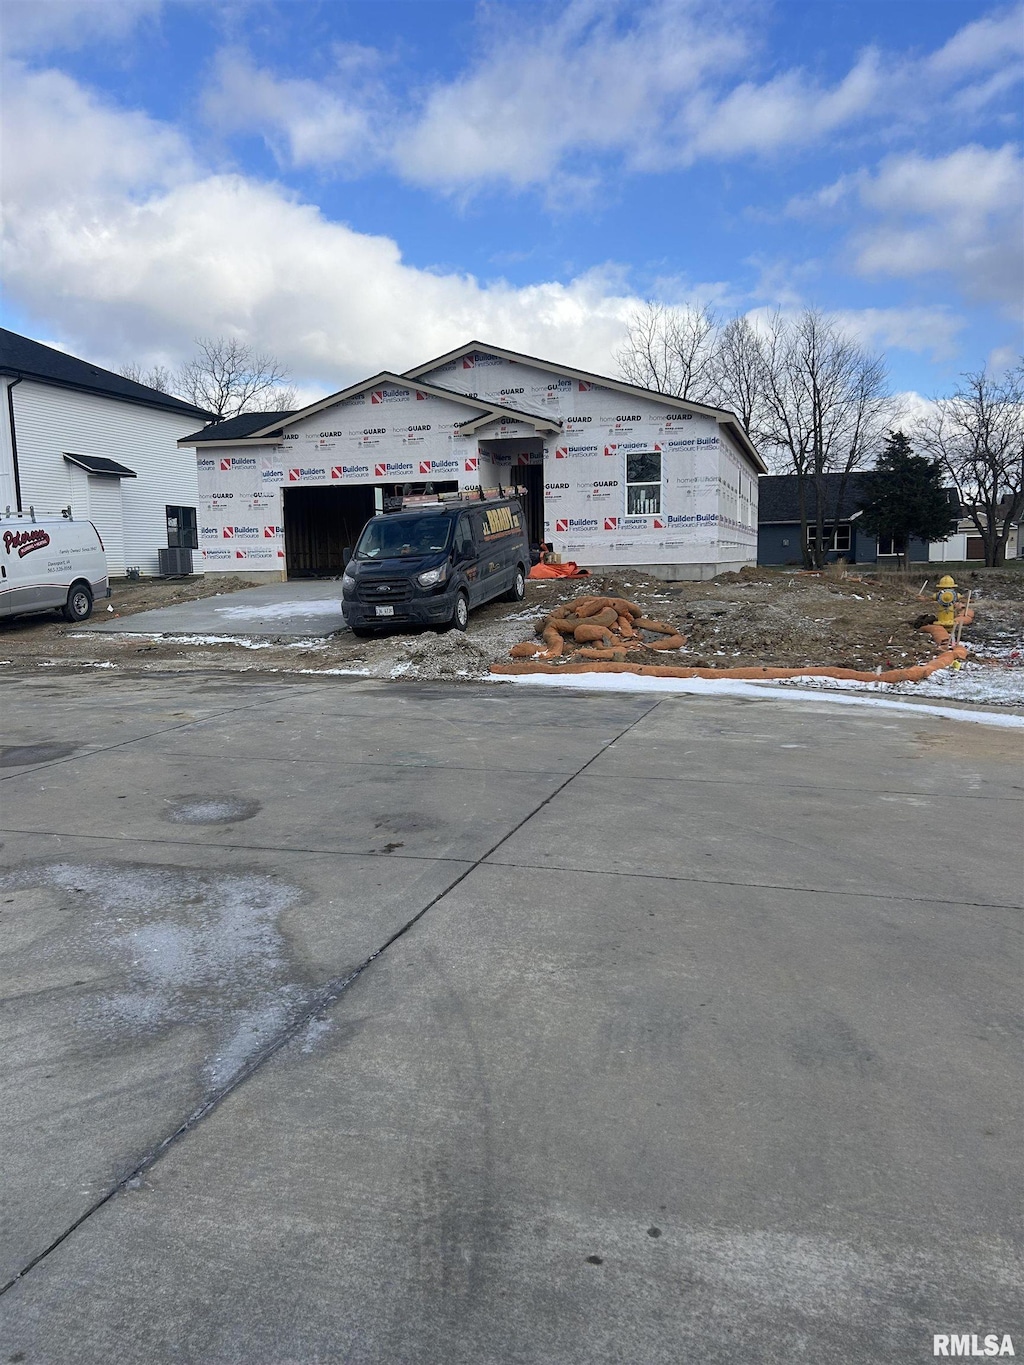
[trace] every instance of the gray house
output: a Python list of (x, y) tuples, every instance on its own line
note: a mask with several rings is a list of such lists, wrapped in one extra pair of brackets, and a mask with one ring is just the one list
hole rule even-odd
[[(825, 474), (823, 484), (826, 556), (830, 561), (842, 559), (850, 563), (897, 563), (899, 550), (891, 538), (877, 538), (860, 529), (861, 508), (865, 498), (864, 474), (852, 473), (844, 478), (838, 474)], [(758, 555), (758, 565), (798, 565), (803, 563), (798, 477), (794, 475), (770, 475), (759, 478)], [(805, 488), (808, 547), (813, 547), (817, 533), (817, 506), (814, 480), (806, 479)], [(909, 554), (910, 561), (926, 561), (930, 558), (928, 542), (911, 539)]]

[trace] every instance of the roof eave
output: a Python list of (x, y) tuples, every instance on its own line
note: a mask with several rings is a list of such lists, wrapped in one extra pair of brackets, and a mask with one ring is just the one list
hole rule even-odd
[(117, 401), (156, 409), (184, 417), (214, 421), (214, 414), (177, 400), (173, 403), (164, 402), (139, 395), (127, 395), (114, 392), (97, 385), (78, 383), (29, 370), (22, 369), (0, 363), (0, 375), (22, 380), (28, 380), (43, 384), (102, 397)]

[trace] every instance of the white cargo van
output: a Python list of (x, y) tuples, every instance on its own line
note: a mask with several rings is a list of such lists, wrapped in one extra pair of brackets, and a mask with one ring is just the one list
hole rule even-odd
[(0, 618), (57, 609), (71, 622), (83, 621), (91, 615), (95, 597), (109, 598), (108, 571), (102, 539), (90, 521), (75, 521), (67, 514), (56, 517), (38, 517), (30, 513), (0, 515)]

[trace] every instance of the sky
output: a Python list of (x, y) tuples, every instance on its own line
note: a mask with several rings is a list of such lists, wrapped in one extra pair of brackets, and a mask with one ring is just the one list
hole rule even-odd
[(958, 0), (407, 0), (220, 3), (201, 0), (2, 0), (3, 325), (110, 368), (180, 364), (198, 336), (235, 336), (279, 357), (307, 400), (387, 369), (402, 370), (473, 338), (611, 375), (630, 313), (646, 299), (710, 304), (727, 316), (816, 307), (834, 314), (868, 347), (885, 352), (895, 390), (932, 396), (952, 391), (962, 371), (1009, 365), (1022, 348), (1022, 64), (1024, 9)]

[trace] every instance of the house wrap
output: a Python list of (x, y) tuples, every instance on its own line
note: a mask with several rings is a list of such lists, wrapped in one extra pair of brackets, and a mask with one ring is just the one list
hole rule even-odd
[(384, 372), (293, 413), (251, 414), (211, 426), (178, 442), (195, 447), (199, 485), (200, 545), (207, 572), (265, 572), (290, 575), (340, 573), (345, 553), (366, 520), (409, 493), (522, 491), (531, 542), (545, 541), (584, 567), (636, 566), (658, 576), (702, 578), (755, 563), (757, 543), (757, 479), (766, 467), (733, 414), (475, 341), (402, 374)]

